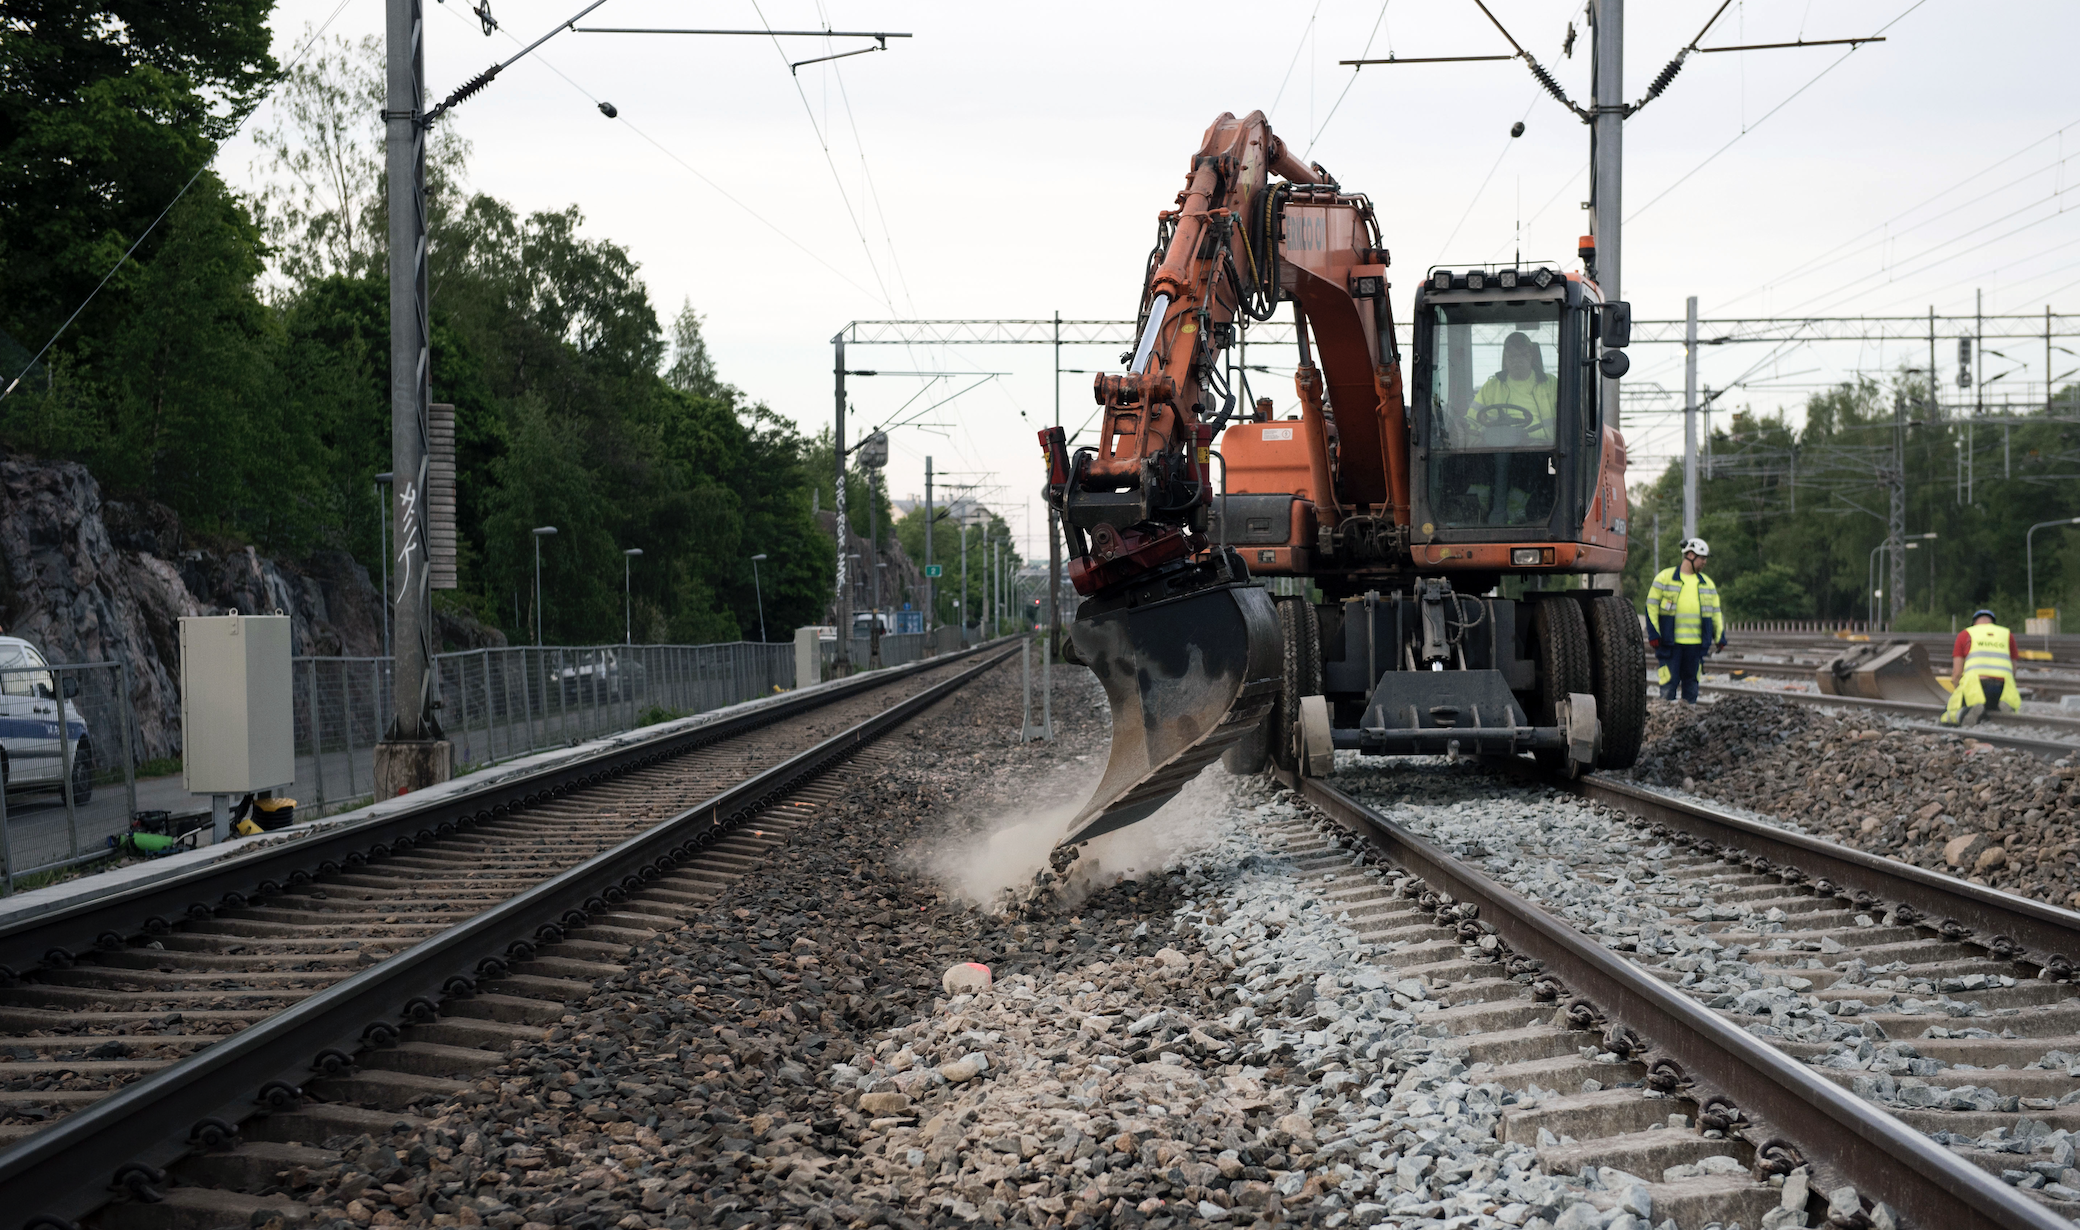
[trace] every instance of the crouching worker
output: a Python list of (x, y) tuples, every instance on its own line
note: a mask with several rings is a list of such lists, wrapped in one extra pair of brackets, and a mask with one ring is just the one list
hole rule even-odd
[(1942, 725), (1971, 726), (1980, 722), (1989, 703), (2019, 714), (2020, 700), (2013, 670), (2015, 647), (2011, 631), (1997, 624), (1993, 610), (1983, 608), (1975, 612), (1972, 626), (1960, 632), (1953, 647), (1952, 688), (1947, 707), (1939, 720)]

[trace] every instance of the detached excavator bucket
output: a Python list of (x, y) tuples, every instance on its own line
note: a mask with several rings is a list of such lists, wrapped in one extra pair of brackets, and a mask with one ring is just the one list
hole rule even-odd
[(1273, 602), (1262, 586), (1228, 583), (1137, 606), (1116, 606), (1079, 617), (1069, 631), (1078, 654), (1095, 671), (1110, 701), (1112, 732), (1110, 759), (1097, 790), (1072, 823), (1062, 845), (1072, 845), (1141, 820), (1157, 810), (1204, 767), (1257, 727), (1278, 694), (1283, 647)]
[(1948, 697), (1932, 671), (1926, 651), (1919, 643), (1897, 641), (1889, 643), (1863, 643), (1818, 668), (1815, 676), (1818, 689), (1824, 694), (1857, 697), (1868, 699), (1945, 705)]

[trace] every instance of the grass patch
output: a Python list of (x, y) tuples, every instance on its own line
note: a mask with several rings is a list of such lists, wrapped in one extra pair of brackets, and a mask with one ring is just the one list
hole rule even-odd
[(161, 757), (147, 760), (137, 766), (135, 772), (136, 778), (160, 777), (178, 774), (183, 771), (183, 760), (176, 757)]
[(639, 715), (636, 725), (640, 728), (675, 720), (690, 715), (686, 712), (672, 709), (657, 705), (653, 705)]

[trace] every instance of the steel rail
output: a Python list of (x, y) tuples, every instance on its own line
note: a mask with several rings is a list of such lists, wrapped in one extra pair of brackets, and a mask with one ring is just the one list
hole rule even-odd
[(325, 867), (392, 852), (520, 806), (755, 730), (989, 649), (996, 642), (860, 676), (684, 729), (628, 739), (593, 755), (490, 782), (474, 790), (328, 829), (53, 911), (20, 918), (0, 927), (0, 983), (15, 981), (39, 967), (61, 968), (74, 964), (77, 954), (120, 946), (139, 934), (158, 934), (183, 918), (208, 918), (219, 908), (240, 908)]
[(114, 1174), (135, 1164), (161, 1168), (188, 1151), (212, 1118), (234, 1125), (250, 1115), (300, 1105), (299, 1082), (324, 1067), (327, 1051), (350, 1055), (407, 1025), (435, 1018), (442, 1000), (473, 996), (479, 979), (496, 982), (508, 961), (527, 959), (536, 942), (554, 943), (670, 868), (697, 859), (699, 851), (737, 821), (751, 817), (876, 737), (945, 697), (1011, 656), (1007, 650), (947, 679), (648, 830), (190, 1057), (152, 1074), (0, 1151), (0, 1195), (14, 1224), (27, 1228), (43, 1218), (77, 1219), (108, 1201)]
[(1652, 1046), (1678, 1063), (1686, 1076), (1729, 1095), (1749, 1119), (1760, 1119), (1833, 1167), (1861, 1192), (1884, 1200), (1916, 1226), (1945, 1230), (2071, 1230), (2070, 1223), (1876, 1107), (1853, 1095), (1575, 929), (1572, 925), (1320, 779), (1277, 775), (1345, 828), (1436, 888), (1478, 908), (1478, 917), (1517, 953), (1543, 962), (1571, 990), (1651, 1040)]
[(1683, 833), (1730, 851), (1766, 859), (1775, 867), (1795, 867), (1810, 877), (1832, 881), (1843, 898), (1855, 901), (1862, 892), (1876, 900), (1865, 908), (1879, 909), (1896, 902), (1912, 908), (1916, 922), (1934, 928), (1951, 919), (1969, 929), (1978, 944), (1991, 948), (2004, 938), (2022, 950), (2007, 957), (2053, 971), (2069, 969), (2080, 950), (2080, 913), (1753, 820), (1705, 804), (1592, 773), (1572, 781), (1550, 777), (1525, 760), (1522, 765), (1501, 761), (1508, 770)]

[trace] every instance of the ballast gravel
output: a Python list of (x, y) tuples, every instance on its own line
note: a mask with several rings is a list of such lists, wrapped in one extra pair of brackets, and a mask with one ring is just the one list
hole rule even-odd
[[(1105, 719), (1089, 676), (1075, 672), (1057, 695), (1058, 742), (1018, 745), (1015, 675), (977, 686), (934, 710), (853, 793), (833, 825), (803, 834), (684, 927), (637, 946), (614, 975), (459, 1096), (414, 1109), (426, 1122), (410, 1131), (323, 1143), (346, 1154), (342, 1166), (281, 1176), (315, 1227), (488, 1225), (503, 1230), (974, 1225), (997, 1227), (1365, 1225), (1643, 1230), (1636, 1179), (1610, 1171), (1544, 1176), (1530, 1147), (1497, 1139), (1501, 1111), (1521, 1097), (1452, 1054), (1433, 988), (1357, 937), (1290, 852), (1319, 844), (1308, 809), (1264, 783), (1207, 774), (1149, 832), (1170, 828), (1171, 848), (1094, 851), (1062, 877), (1036, 866), (1010, 893), (977, 901), (951, 890), (917, 851), (963, 834), (984, 845), (1001, 807), (1042, 796), (1104, 755)], [(946, 974), (974, 962), (990, 967), (989, 985), (947, 987)]]
[(1650, 701), (1646, 746), (1628, 777), (1644, 784), (1743, 808), (1826, 839), (2062, 906), (2080, 908), (2080, 835), (2074, 831), (2080, 800), (2080, 751), (2052, 762), (2018, 749), (1918, 730), (1889, 717), (1857, 709), (1821, 710), (1766, 696), (1737, 696), (1697, 705)]

